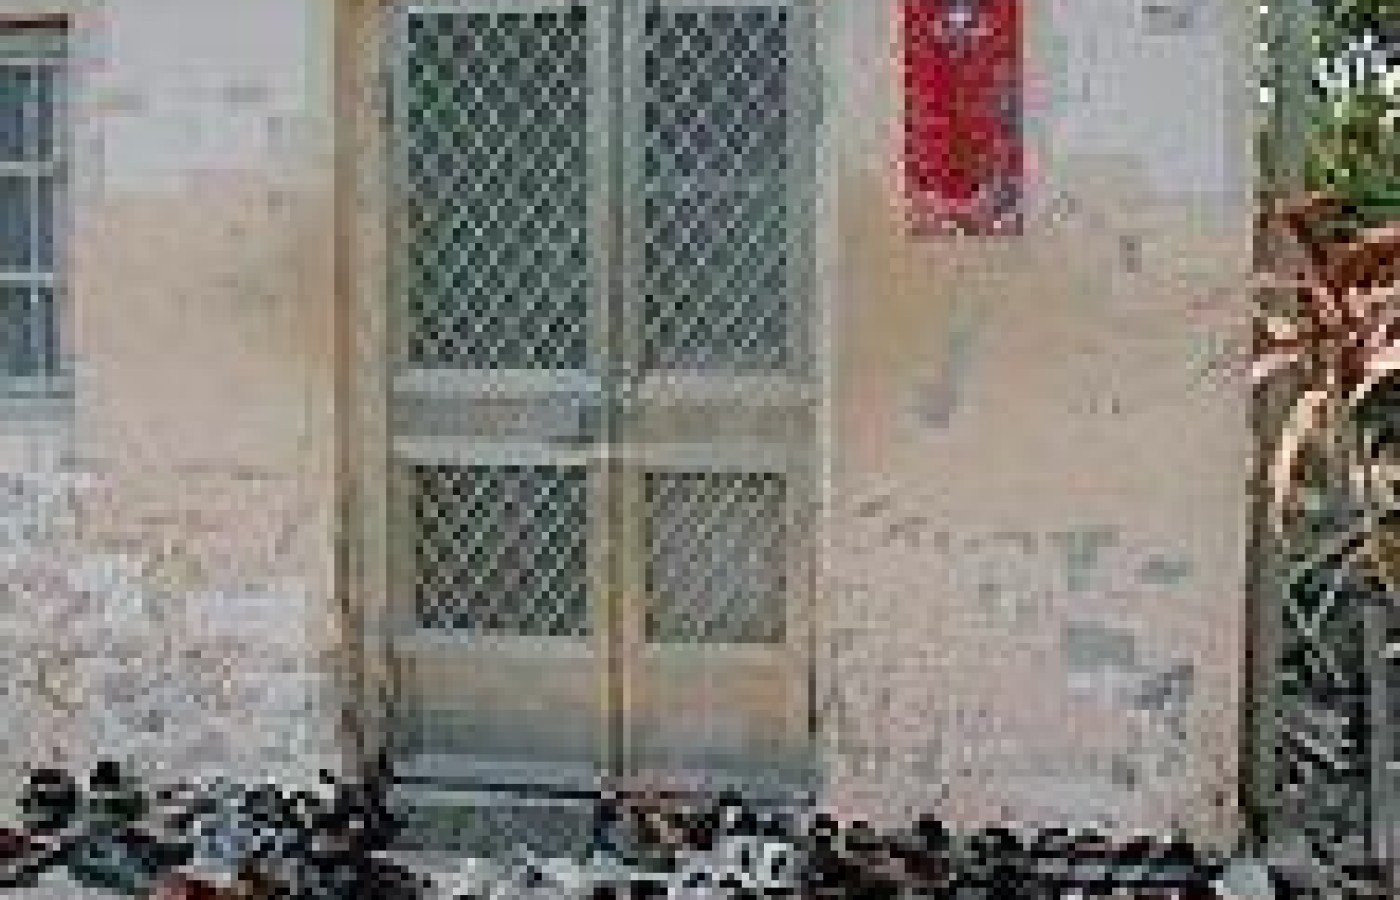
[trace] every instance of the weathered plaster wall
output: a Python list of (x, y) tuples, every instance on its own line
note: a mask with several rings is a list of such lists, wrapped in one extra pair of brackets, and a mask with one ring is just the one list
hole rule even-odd
[(1027, 4), (1028, 129), (1035, 153), (1025, 235), (1008, 239), (912, 239), (905, 236), (897, 199), (898, 97), (893, 5), (862, 0), (831, 7), (840, 24), (833, 34), (838, 278), (834, 315), (835, 413), (822, 669), (831, 802), (840, 809), (886, 822), (931, 807), (958, 821), (1031, 820), (1165, 828), (1174, 823), (1209, 839), (1228, 840), (1236, 824), (1235, 771), (1242, 667), (1246, 474), (1251, 450), (1244, 389), (1202, 376), (1207, 360), (1240, 331), (1250, 235), (1249, 148), (1242, 122), (1243, 74), (1228, 57), (1246, 55), (1246, 12), (1225, 1), (1202, 4), (1191, 30), (1157, 35), (1139, 3)]
[[(1240, 266), (1249, 260), (1246, 118), (1224, 101), (1249, 42), (1243, 5), (1215, 0), (1195, 35), (1148, 35), (1141, 3), (1030, 4), (1031, 127), (1040, 151), (1025, 237), (984, 241), (912, 241), (903, 236), (894, 177), (898, 127), (892, 0), (832, 0), (823, 47), (832, 65), (834, 435), (821, 647), (831, 802), (877, 820), (932, 806), (958, 819), (1089, 819), (1162, 826), (1173, 820), (1210, 837), (1232, 831), (1242, 640), (1245, 477), (1250, 445), (1243, 390), (1208, 386), (1199, 371), (1241, 317)], [(67, 0), (79, 37), (71, 333), (78, 384), (70, 424), (0, 434), (0, 470), (31, 473), (20, 496), (70, 493), (59, 503), (19, 498), (5, 522), (33, 522), (8, 538), (2, 612), (13, 702), (0, 732), (36, 740), (3, 751), (11, 767), (51, 753), (83, 762), (128, 734), (133, 757), (152, 767), (295, 770), (334, 756), (327, 674), (337, 642), (332, 611), (335, 317), (330, 0)], [(33, 0), (0, 0), (0, 13), (52, 9)]]
[[(9, 712), (36, 717), (7, 731), (33, 740), (6, 753), (12, 767), (54, 754), (80, 765), (107, 751), (152, 769), (305, 772), (336, 762), (334, 697), (329, 676), (339, 644), (334, 611), (334, 306), (332, 3), (319, 0), (127, 0), (105, 3), (70, 0), (74, 37), (71, 300), (63, 335), (74, 358), (75, 388), (71, 417), (35, 437), (10, 439), (2, 468), (27, 472), (34, 489), (73, 478), (71, 526), (60, 535), (15, 546), (6, 580), (12, 614), (7, 662), (25, 667), (46, 656), (63, 698), (30, 686)], [(55, 5), (3, 0), (0, 14), (53, 10)], [(68, 713), (44, 719), (55, 703)]]

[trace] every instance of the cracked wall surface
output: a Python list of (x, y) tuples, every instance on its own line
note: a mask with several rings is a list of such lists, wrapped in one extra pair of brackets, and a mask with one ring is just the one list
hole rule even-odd
[[(1162, 32), (1135, 3), (1027, 5), (1027, 121), (1031, 173), (1023, 234), (1013, 238), (911, 238), (898, 203), (899, 89), (892, 4), (841, 3), (832, 41), (836, 156), (835, 408), (821, 658), (830, 802), (845, 812), (892, 824), (925, 807), (967, 824), (997, 820), (1181, 829), (1205, 840), (1228, 845), (1238, 826), (1235, 778), (1244, 648), (1245, 513), (1251, 441), (1244, 387), (1210, 371), (1242, 333), (1252, 205), (1243, 73), (1229, 60), (1248, 47), (1248, 17), (1226, 2), (1198, 4), (1196, 19)], [(1189, 57), (1191, 88), (1178, 91), (1159, 75)]]

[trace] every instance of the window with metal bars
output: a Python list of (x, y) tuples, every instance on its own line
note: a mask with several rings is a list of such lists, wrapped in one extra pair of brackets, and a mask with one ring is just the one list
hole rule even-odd
[(26, 385), (46, 386), (62, 370), (56, 324), (61, 260), (58, 207), (64, 172), (63, 72), (67, 54), (67, 30), (57, 23), (0, 23), (0, 391), (20, 390)]

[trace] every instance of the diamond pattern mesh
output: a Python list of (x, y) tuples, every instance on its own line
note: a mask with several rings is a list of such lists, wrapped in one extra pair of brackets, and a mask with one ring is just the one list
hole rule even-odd
[[(638, 620), (648, 642), (783, 643), (792, 542), (787, 525), (790, 484), (781, 473), (678, 471), (676, 461), (655, 461), (656, 472), (618, 461), (695, 445), (764, 444), (764, 453), (793, 438), (791, 409), (758, 424), (755, 408), (659, 392), (633, 398), (631, 376), (662, 369), (703, 373), (705, 385), (749, 391), (748, 373), (800, 376), (807, 349), (798, 328), (812, 285), (816, 150), (806, 94), (801, 14), (774, 5), (665, 8), (636, 0), (612, 0), (520, 14), (504, 3), (451, 11), (409, 10), (399, 19), (393, 141), (397, 176), (393, 262), (401, 366), (476, 370), (471, 378), (402, 378), (393, 386), (393, 445), (409, 475), (402, 511), (414, 519), (393, 568), (413, 584), (416, 625), (433, 631), (529, 637), (605, 638)], [(522, 694), (520, 708), (450, 710), (424, 692), (421, 721), (411, 726), (426, 753), (515, 759), (526, 745), (552, 760), (597, 755), (533, 731), (534, 704), (549, 705), (552, 690)], [(621, 506), (594, 495), (578, 454), (607, 459), (609, 491), (641, 491), (635, 521), (597, 521), (595, 512)], [(587, 425), (566, 431), (541, 411), (555, 391), (586, 408)], [(596, 586), (644, 601), (604, 620), (594, 597)], [(637, 560), (637, 567), (593, 568), (599, 541), (626, 541), (612, 561)], [(623, 708), (610, 690), (591, 714), (632, 719), (643, 711)], [(721, 722), (698, 743), (749, 741), (734, 724)], [(486, 398), (475, 391), (480, 374), (525, 369), (494, 381)], [(725, 749), (698, 747), (694, 758), (724, 758)], [(541, 684), (572, 675), (545, 665)], [(562, 369), (627, 376), (580, 379)], [(504, 819), (484, 830), (512, 831)], [(609, 683), (634, 676), (627, 665)]]
[(543, 466), (466, 466), (428, 465), (413, 467), (417, 483), (417, 603), (421, 627), (534, 636), (584, 636), (588, 634), (587, 505), (586, 472), (575, 468)]
[(783, 640), (787, 541), (785, 522), (786, 481), (781, 475), (765, 473), (694, 473), (648, 472), (645, 477), (647, 532), (647, 639), (658, 642), (775, 642)]
[(789, 158), (788, 17), (782, 9), (722, 9), (701, 13), (652, 9), (646, 14), (643, 38), (645, 128), (641, 198), (644, 237), (642, 306), (644, 365), (649, 368), (762, 372), (784, 369), (792, 361), (791, 248), (796, 223)]
[(579, 7), (555, 12), (483, 14), (423, 13), (409, 18), (402, 143), (404, 148), (407, 330), (407, 357), (419, 366), (523, 369), (584, 368), (587, 362), (590, 283), (587, 236), (588, 52), (585, 11)]
[[(552, 369), (589, 367), (589, 315), (596, 315), (588, 238), (590, 218), (590, 91), (605, 89), (610, 73), (590, 70), (589, 23), (582, 5), (539, 13), (413, 12), (407, 19), (400, 112), (404, 245), (400, 275), (407, 312), (407, 355), (413, 366)], [(620, 51), (635, 61), (636, 113), (612, 143), (638, 151), (614, 204), (636, 218), (639, 270), (634, 292), (607, 302), (637, 304), (642, 366), (733, 373), (783, 370), (796, 361), (793, 298), (801, 292), (793, 249), (809, 223), (800, 186), (808, 183), (794, 153), (800, 107), (794, 104), (790, 12), (778, 7), (719, 7), (702, 11), (652, 7)], [(424, 626), (532, 634), (584, 634), (587, 628), (584, 479), (563, 469), (418, 466), (418, 613)], [(653, 475), (647, 476), (651, 594), (648, 632), (654, 640), (772, 641), (782, 639), (784, 481), (774, 475)]]

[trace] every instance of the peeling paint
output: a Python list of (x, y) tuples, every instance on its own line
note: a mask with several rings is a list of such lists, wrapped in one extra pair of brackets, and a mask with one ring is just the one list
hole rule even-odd
[(1036, 553), (1038, 548), (1038, 537), (1034, 532), (1023, 530), (995, 531), (991, 536), (992, 540), (1013, 544), (1018, 546), (1023, 554), (1030, 555)]
[(1144, 710), (1162, 710), (1172, 705), (1189, 702), (1194, 692), (1196, 675), (1194, 663), (1182, 662), (1171, 666), (1163, 671), (1156, 673), (1143, 684), (1134, 702), (1136, 708)]
[(1116, 545), (1120, 539), (1119, 529), (1112, 527), (1091, 527), (1090, 528), (1055, 532), (1048, 535), (1050, 541), (1060, 546), (1065, 556), (1066, 589), (1073, 593), (1080, 593), (1090, 590), (1093, 576), (1098, 565), (1101, 551)]
[(1154, 554), (1144, 561), (1137, 571), (1137, 577), (1142, 583), (1163, 586), (1175, 586), (1190, 578), (1194, 573), (1194, 566), (1191, 560), (1158, 554)]
[(1102, 669), (1116, 669), (1136, 671), (1140, 665), (1137, 636), (1129, 630), (1095, 622), (1072, 621), (1063, 625), (1061, 643), (1063, 656), (1072, 673)]

